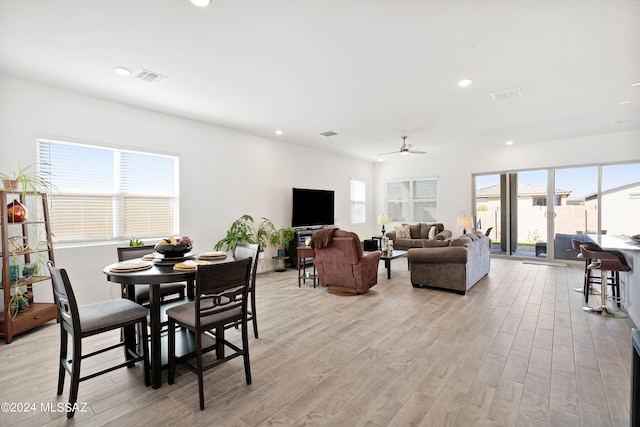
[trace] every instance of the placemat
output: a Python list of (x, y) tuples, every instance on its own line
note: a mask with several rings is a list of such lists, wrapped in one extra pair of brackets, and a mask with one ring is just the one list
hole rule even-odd
[(173, 267), (174, 270), (179, 271), (194, 271), (198, 265), (207, 265), (212, 263), (207, 261), (201, 260), (187, 260), (187, 261), (176, 263)]
[(120, 273), (141, 271), (149, 269), (152, 267), (152, 263), (141, 261), (137, 262), (131, 262), (121, 263), (110, 268), (110, 272), (116, 272)]

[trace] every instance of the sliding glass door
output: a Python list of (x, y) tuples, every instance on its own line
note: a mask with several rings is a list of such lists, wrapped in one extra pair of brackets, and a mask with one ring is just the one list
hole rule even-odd
[(527, 171), (513, 171), (499, 174), (477, 175), (474, 181), (476, 194), (475, 201), (477, 230), (487, 231), (491, 228), (489, 235), (492, 239), (492, 253), (516, 257), (542, 259), (576, 260), (578, 252), (572, 248), (572, 239), (587, 240), (587, 234), (606, 233), (620, 235), (631, 235), (640, 233), (640, 163), (594, 166)]

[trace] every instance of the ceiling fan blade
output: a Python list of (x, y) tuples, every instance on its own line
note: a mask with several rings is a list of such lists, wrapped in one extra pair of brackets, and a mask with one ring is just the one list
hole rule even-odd
[(409, 150), (409, 153), (416, 154), (426, 154), (426, 151), (414, 150)]
[(396, 151), (389, 152), (385, 153), (382, 153), (376, 154), (380, 156), (381, 155), (398, 154), (396, 153), (400, 152), (396, 150)]

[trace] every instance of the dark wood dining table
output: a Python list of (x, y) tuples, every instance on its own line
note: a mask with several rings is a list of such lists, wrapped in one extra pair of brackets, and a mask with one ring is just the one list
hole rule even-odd
[[(125, 263), (129, 263), (133, 260), (108, 265), (103, 270), (109, 281), (119, 283), (127, 288), (127, 294), (130, 299), (134, 299), (134, 285), (149, 285), (150, 349), (150, 357), (152, 380), (152, 385), (155, 390), (161, 386), (161, 375), (163, 366), (162, 357), (162, 322), (161, 318), (162, 312), (160, 293), (160, 283), (186, 282), (188, 299), (193, 300), (194, 292), (195, 271), (175, 271), (172, 265), (160, 265), (153, 263), (150, 269), (133, 272), (111, 272), (112, 267)], [(128, 346), (135, 345), (135, 334), (130, 331), (125, 333), (125, 340)]]

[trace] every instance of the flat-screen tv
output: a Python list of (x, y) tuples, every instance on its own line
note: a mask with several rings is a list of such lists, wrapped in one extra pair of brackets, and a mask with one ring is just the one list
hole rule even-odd
[(292, 197), (292, 227), (309, 227), (331, 225), (334, 223), (334, 191), (330, 190), (322, 190), (293, 188)]

